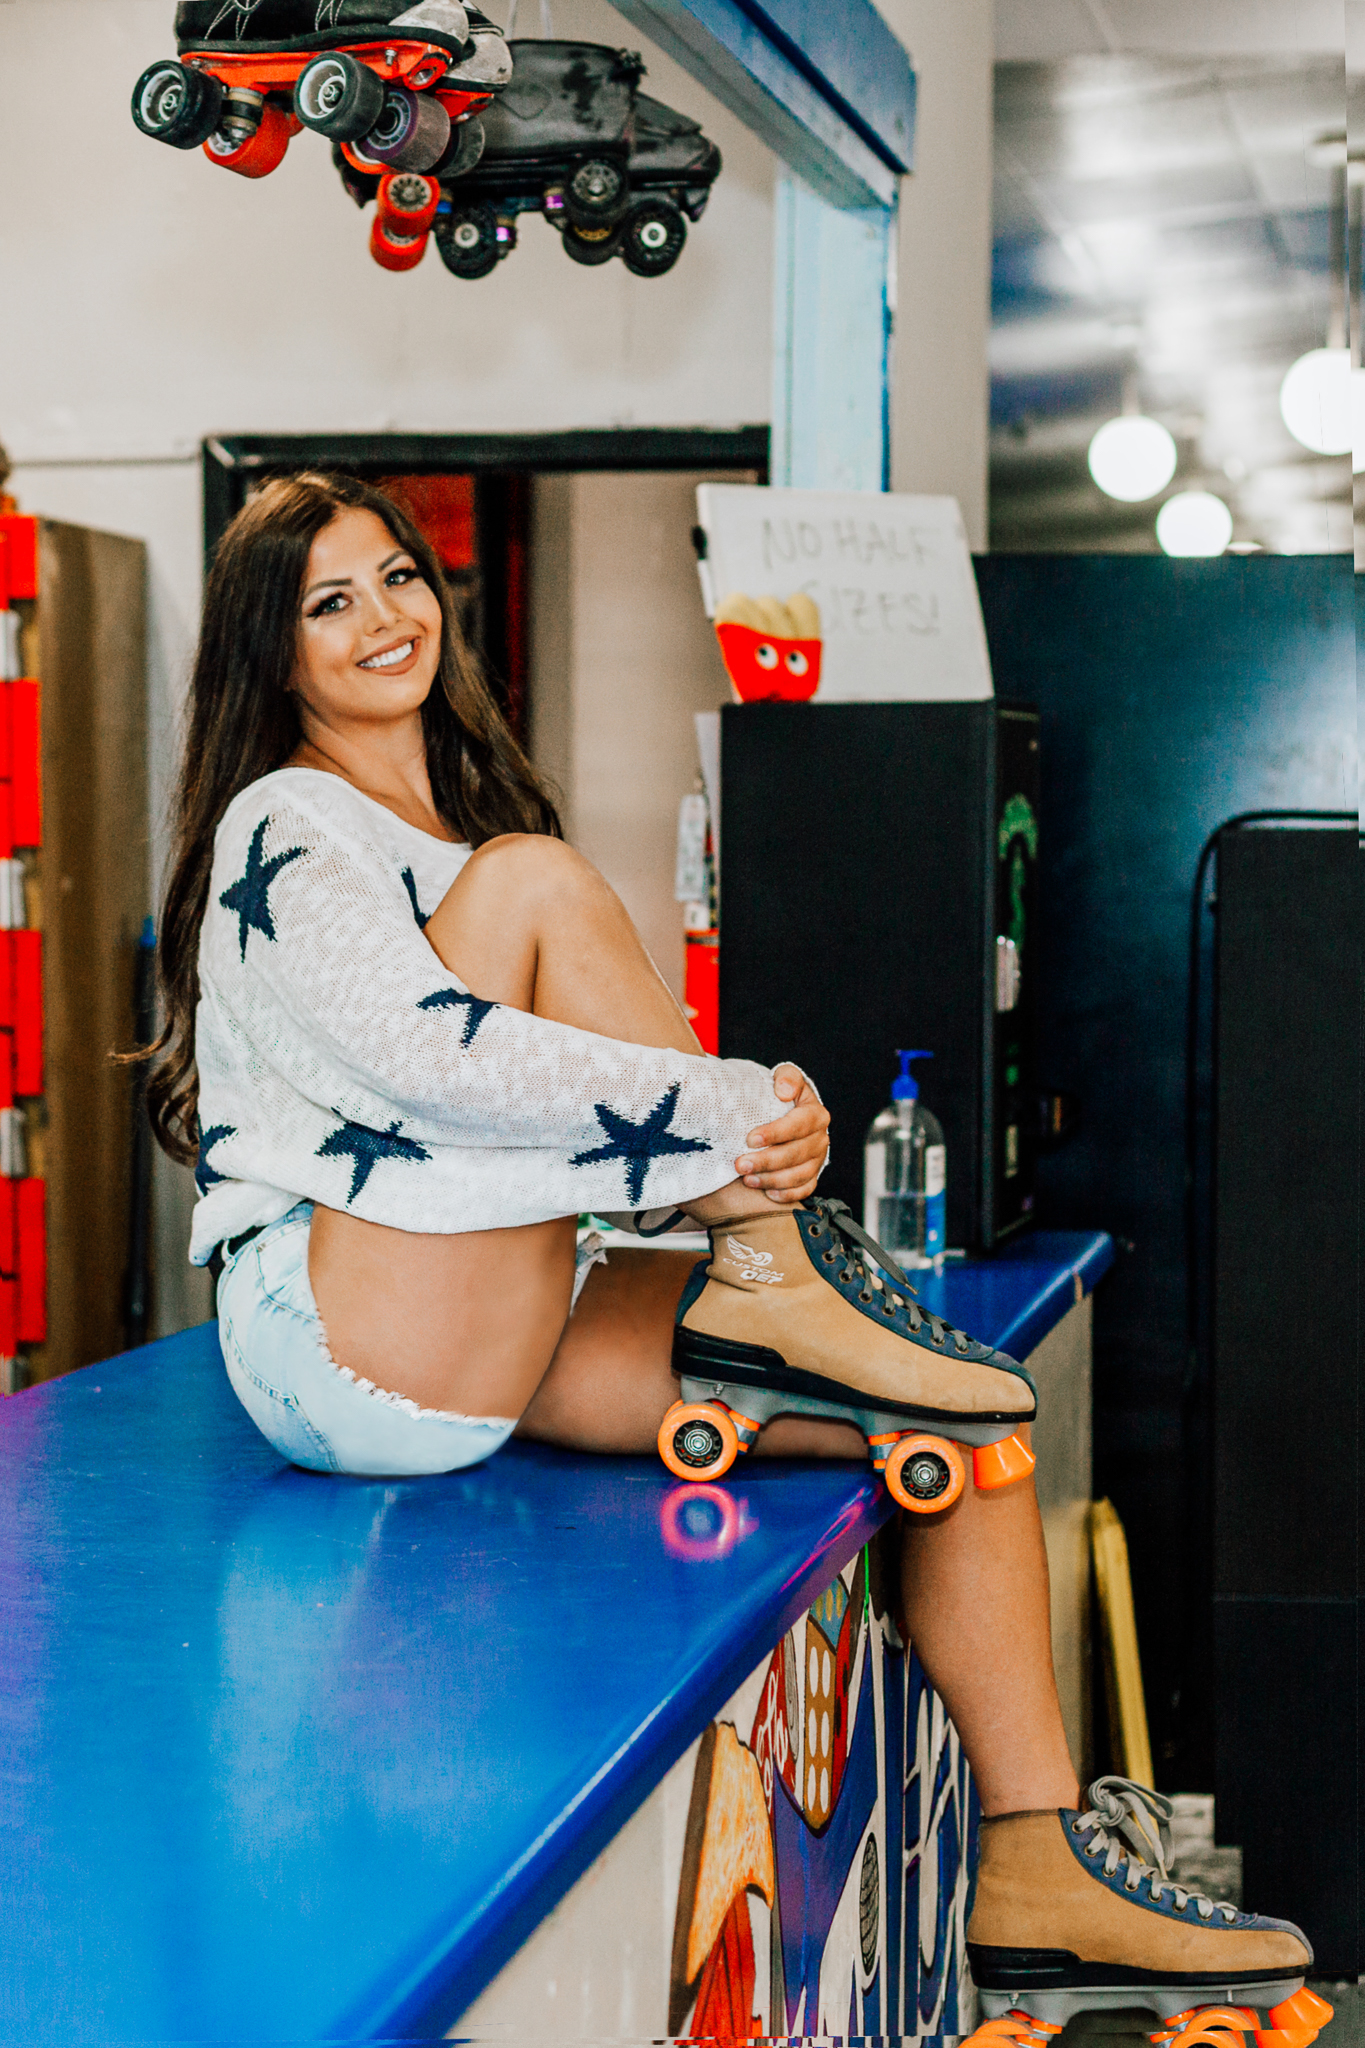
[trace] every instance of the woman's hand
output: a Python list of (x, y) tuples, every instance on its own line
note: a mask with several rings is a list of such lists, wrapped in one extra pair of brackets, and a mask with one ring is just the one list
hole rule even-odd
[(800, 1070), (787, 1063), (775, 1069), (775, 1092), (782, 1098), (792, 1101), (792, 1108), (778, 1120), (749, 1132), (748, 1150), (735, 1161), (736, 1171), (748, 1187), (762, 1191), (776, 1204), (794, 1207), (812, 1194), (828, 1151), (829, 1114)]

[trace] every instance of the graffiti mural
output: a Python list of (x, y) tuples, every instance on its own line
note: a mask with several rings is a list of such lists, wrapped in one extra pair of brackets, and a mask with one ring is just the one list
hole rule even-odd
[(963, 1979), (968, 1888), (976, 1854), (978, 1806), (957, 1735), (880, 1593), (879, 1551), (874, 1544), (860, 1553), (786, 1636), (700, 1740), (693, 1775), (675, 1917), (669, 1995), (669, 2034), (683, 2041), (735, 2042), (753, 2039), (961, 2037), (975, 2025)]

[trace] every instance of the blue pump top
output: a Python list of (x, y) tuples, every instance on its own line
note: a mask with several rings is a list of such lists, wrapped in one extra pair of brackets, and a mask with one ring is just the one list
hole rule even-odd
[(921, 1058), (932, 1058), (934, 1053), (927, 1051), (906, 1051), (898, 1050), (896, 1055), (901, 1064), (900, 1073), (893, 1079), (891, 1087), (891, 1098), (893, 1102), (905, 1100), (917, 1101), (919, 1091), (916, 1077), (910, 1071), (910, 1063)]

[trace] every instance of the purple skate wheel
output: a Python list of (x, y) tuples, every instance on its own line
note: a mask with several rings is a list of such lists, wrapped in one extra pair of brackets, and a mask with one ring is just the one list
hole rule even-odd
[(400, 86), (387, 86), (381, 111), (360, 145), (360, 153), (387, 168), (424, 172), (432, 168), (444, 154), (450, 141), (451, 119), (444, 105), (430, 94), (418, 94)]

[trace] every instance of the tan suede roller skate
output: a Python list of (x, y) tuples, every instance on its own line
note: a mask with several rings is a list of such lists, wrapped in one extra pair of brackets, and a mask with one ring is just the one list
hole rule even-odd
[(794, 1414), (851, 1422), (860, 1429), (894, 1499), (913, 1513), (946, 1509), (964, 1490), (966, 1471), (959, 1444), (972, 1448), (974, 1483), (980, 1488), (1004, 1485), (1032, 1471), (1033, 1455), (1013, 1433), (1036, 1412), (1034, 1383), (1018, 1363), (919, 1308), (906, 1276), (889, 1254), (862, 1231), (843, 1204), (819, 1198), (802, 1207), (712, 1227), (712, 1256), (694, 1269), (678, 1307), (672, 1367), (682, 1380), (682, 1399), (669, 1410), (658, 1436), (659, 1453), (671, 1471), (688, 1480), (720, 1477), (776, 1415)]
[(986, 2021), (969, 2039), (976, 2048), (1042, 2048), (1073, 2015), (1090, 2010), (1146, 2009), (1158, 2023), (1149, 2038), (1167, 2048), (1249, 2048), (1252, 2034), (1260, 2048), (1306, 2048), (1332, 2016), (1332, 2008), (1303, 1984), (1313, 1953), (1302, 1931), (1291, 1923), (1252, 1915), (1177, 1885), (1168, 1875), (1170, 1801), (1124, 1778), (1103, 1777), (1089, 1786), (1088, 1810), (1050, 1809), (1004, 1815), (982, 1821), (979, 1871), (967, 1935), (969, 1961)]

